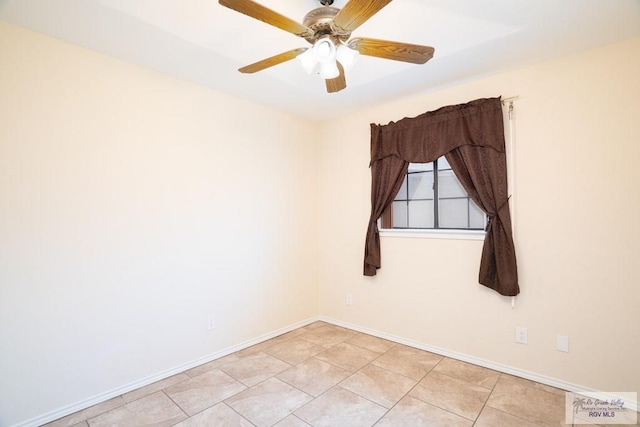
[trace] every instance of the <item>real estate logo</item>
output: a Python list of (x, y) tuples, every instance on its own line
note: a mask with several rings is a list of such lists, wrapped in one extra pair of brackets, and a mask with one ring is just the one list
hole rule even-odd
[(610, 425), (621, 424), (637, 424), (638, 414), (635, 409), (629, 407), (629, 403), (637, 403), (637, 393), (633, 392), (587, 392), (579, 393), (567, 392), (565, 403), (565, 422), (568, 424)]

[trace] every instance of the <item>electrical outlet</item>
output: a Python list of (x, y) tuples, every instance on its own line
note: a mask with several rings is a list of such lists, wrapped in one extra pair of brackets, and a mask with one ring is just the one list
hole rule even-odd
[(216, 328), (216, 320), (214, 315), (210, 315), (208, 316), (207, 317), (207, 330), (212, 330)]
[(516, 327), (515, 336), (515, 341), (516, 343), (527, 344), (528, 342), (528, 337), (527, 328), (521, 327)]
[(345, 297), (345, 304), (350, 306), (353, 305), (353, 297), (351, 293), (347, 293)]

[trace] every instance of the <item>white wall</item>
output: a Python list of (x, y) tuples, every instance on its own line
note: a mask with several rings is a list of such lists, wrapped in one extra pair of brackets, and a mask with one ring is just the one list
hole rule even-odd
[[(4, 426), (28, 420), (175, 367), (317, 315), (316, 144), (313, 139), (314, 124), (168, 77), (0, 22), (0, 322), (0, 425)], [(216, 314), (217, 329), (206, 331), (206, 315)]]
[[(427, 92), (359, 112), (327, 126), (320, 155), (320, 231), (319, 268), (320, 314), (329, 318), (445, 350), (568, 383), (604, 391), (640, 391), (640, 309), (640, 276), (637, 264), (640, 257), (640, 78), (640, 38), (433, 92)], [(498, 95), (521, 97), (515, 102), (514, 193), (517, 253), (522, 291), (513, 310), (510, 300), (477, 284), (478, 271), (482, 242), (382, 237), (382, 267), (375, 278), (362, 276), (364, 238), (370, 210), (369, 123), (387, 123), (445, 106)], [(514, 326), (528, 327), (529, 345), (514, 343)], [(563, 353), (555, 349), (557, 333), (570, 336), (570, 353)], [(353, 293), (353, 306), (345, 306), (345, 293)]]

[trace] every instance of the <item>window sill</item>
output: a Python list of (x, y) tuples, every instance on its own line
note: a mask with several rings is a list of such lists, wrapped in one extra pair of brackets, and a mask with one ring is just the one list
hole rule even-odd
[(381, 237), (417, 238), (436, 239), (465, 240), (475, 240), (482, 241), (485, 237), (485, 231), (481, 230), (434, 230), (412, 229), (381, 229), (379, 233)]

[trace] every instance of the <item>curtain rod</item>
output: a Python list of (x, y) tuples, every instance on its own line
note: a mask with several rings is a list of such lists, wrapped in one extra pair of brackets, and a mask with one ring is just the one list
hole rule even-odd
[(519, 95), (515, 95), (515, 96), (504, 98), (501, 99), (501, 103), (504, 105), (505, 103), (513, 101), (519, 99)]

